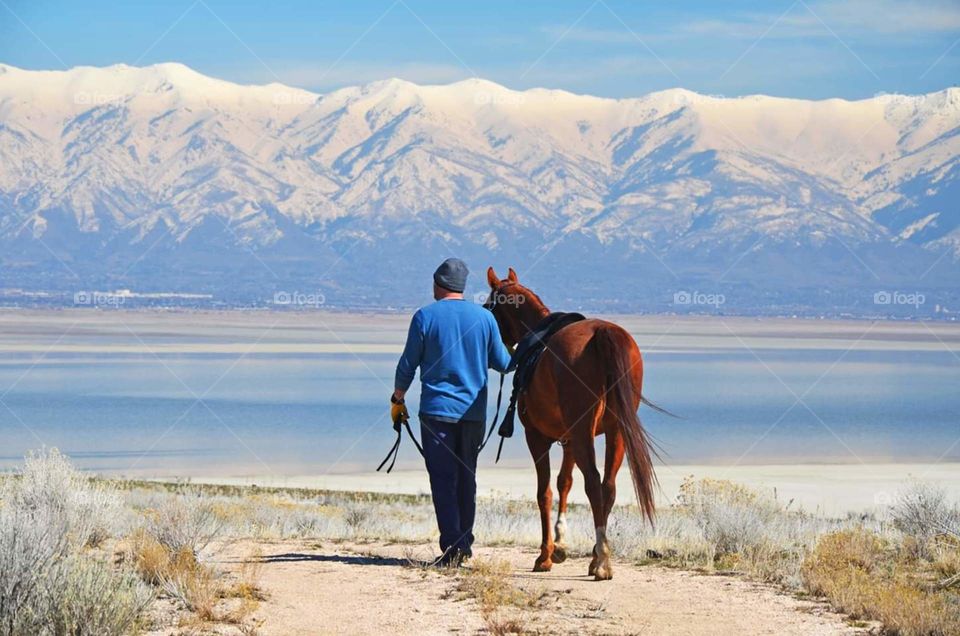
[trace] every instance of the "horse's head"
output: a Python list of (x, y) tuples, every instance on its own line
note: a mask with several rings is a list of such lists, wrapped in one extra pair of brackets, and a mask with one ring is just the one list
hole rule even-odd
[(497, 321), (504, 344), (509, 347), (514, 347), (549, 311), (536, 294), (519, 283), (516, 272), (510, 267), (506, 279), (501, 280), (491, 266), (487, 272), (488, 281), (491, 291), (484, 306), (492, 312)]

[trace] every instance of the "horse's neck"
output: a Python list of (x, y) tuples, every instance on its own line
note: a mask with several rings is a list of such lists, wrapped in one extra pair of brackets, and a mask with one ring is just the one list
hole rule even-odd
[(520, 306), (520, 316), (521, 326), (520, 331), (521, 338), (525, 336), (550, 313), (549, 309), (540, 303), (529, 302)]

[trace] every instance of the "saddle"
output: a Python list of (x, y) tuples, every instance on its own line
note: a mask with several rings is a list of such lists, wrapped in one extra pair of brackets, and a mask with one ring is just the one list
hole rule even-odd
[[(566, 326), (587, 319), (582, 314), (571, 312), (553, 312), (541, 320), (518, 344), (506, 372), (514, 371), (512, 390), (507, 409), (498, 430), (501, 439), (497, 455), (497, 461), (499, 460), (504, 438), (512, 437), (514, 430), (514, 422), (518, 399), (523, 391), (529, 386), (538, 363), (551, 337)], [(497, 412), (487, 436), (488, 441), (496, 425), (496, 421), (499, 414), (500, 396), (498, 396)], [(501, 376), (501, 396), (503, 378)], [(481, 447), (486, 444), (486, 439)]]

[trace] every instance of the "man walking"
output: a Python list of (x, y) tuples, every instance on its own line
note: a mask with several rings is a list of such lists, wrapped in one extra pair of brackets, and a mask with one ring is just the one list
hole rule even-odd
[(475, 510), (477, 457), (483, 437), (486, 412), (488, 367), (505, 373), (511, 358), (501, 339), (497, 324), (491, 312), (463, 298), (468, 272), (466, 264), (458, 258), (449, 258), (440, 265), (433, 275), (433, 291), (435, 302), (418, 310), (412, 318), (404, 351), (397, 366), (391, 413), (393, 421), (408, 416), (404, 400), (405, 393), (413, 381), (416, 369), (420, 368), (421, 393), (419, 414), (424, 455), (440, 536), (441, 557), (437, 563), (457, 565), (472, 555), (473, 529)]

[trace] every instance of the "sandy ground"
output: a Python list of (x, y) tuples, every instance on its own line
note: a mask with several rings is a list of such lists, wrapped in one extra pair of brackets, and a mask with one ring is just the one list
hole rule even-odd
[[(819, 603), (780, 594), (772, 588), (733, 577), (701, 574), (658, 567), (616, 563), (612, 582), (596, 582), (586, 575), (587, 558), (572, 558), (547, 573), (530, 573), (536, 553), (526, 548), (478, 548), (476, 559), (507, 560), (513, 568), (507, 583), (540, 597), (534, 608), (507, 607), (493, 614), (499, 620), (514, 620), (526, 633), (563, 634), (751, 635), (755, 634), (800, 635), (865, 634)], [(475, 600), (457, 591), (460, 574), (411, 566), (410, 559), (427, 559), (435, 551), (430, 545), (408, 546), (373, 544), (322, 544), (300, 541), (246, 542), (229, 545), (217, 558), (217, 566), (234, 573), (249, 559), (260, 559), (259, 586), (265, 596), (253, 617), (259, 624), (258, 635), (279, 636), (326, 634), (403, 634), (490, 633), (490, 626)], [(172, 634), (193, 633), (174, 630), (156, 633)]]
[[(102, 353), (109, 351), (132, 353), (229, 353), (338, 352), (400, 353), (413, 308), (389, 312), (281, 311), (110, 310), (0, 308), (0, 353), (44, 351), (46, 359), (56, 359), (59, 354)], [(769, 318), (656, 315), (600, 315), (626, 327), (645, 351), (700, 351), (706, 349), (748, 346), (752, 349), (787, 348), (793, 349), (846, 348), (857, 342), (857, 350), (941, 351), (960, 342), (960, 324), (938, 320), (929, 322)], [(131, 340), (131, 331), (143, 336)]]

